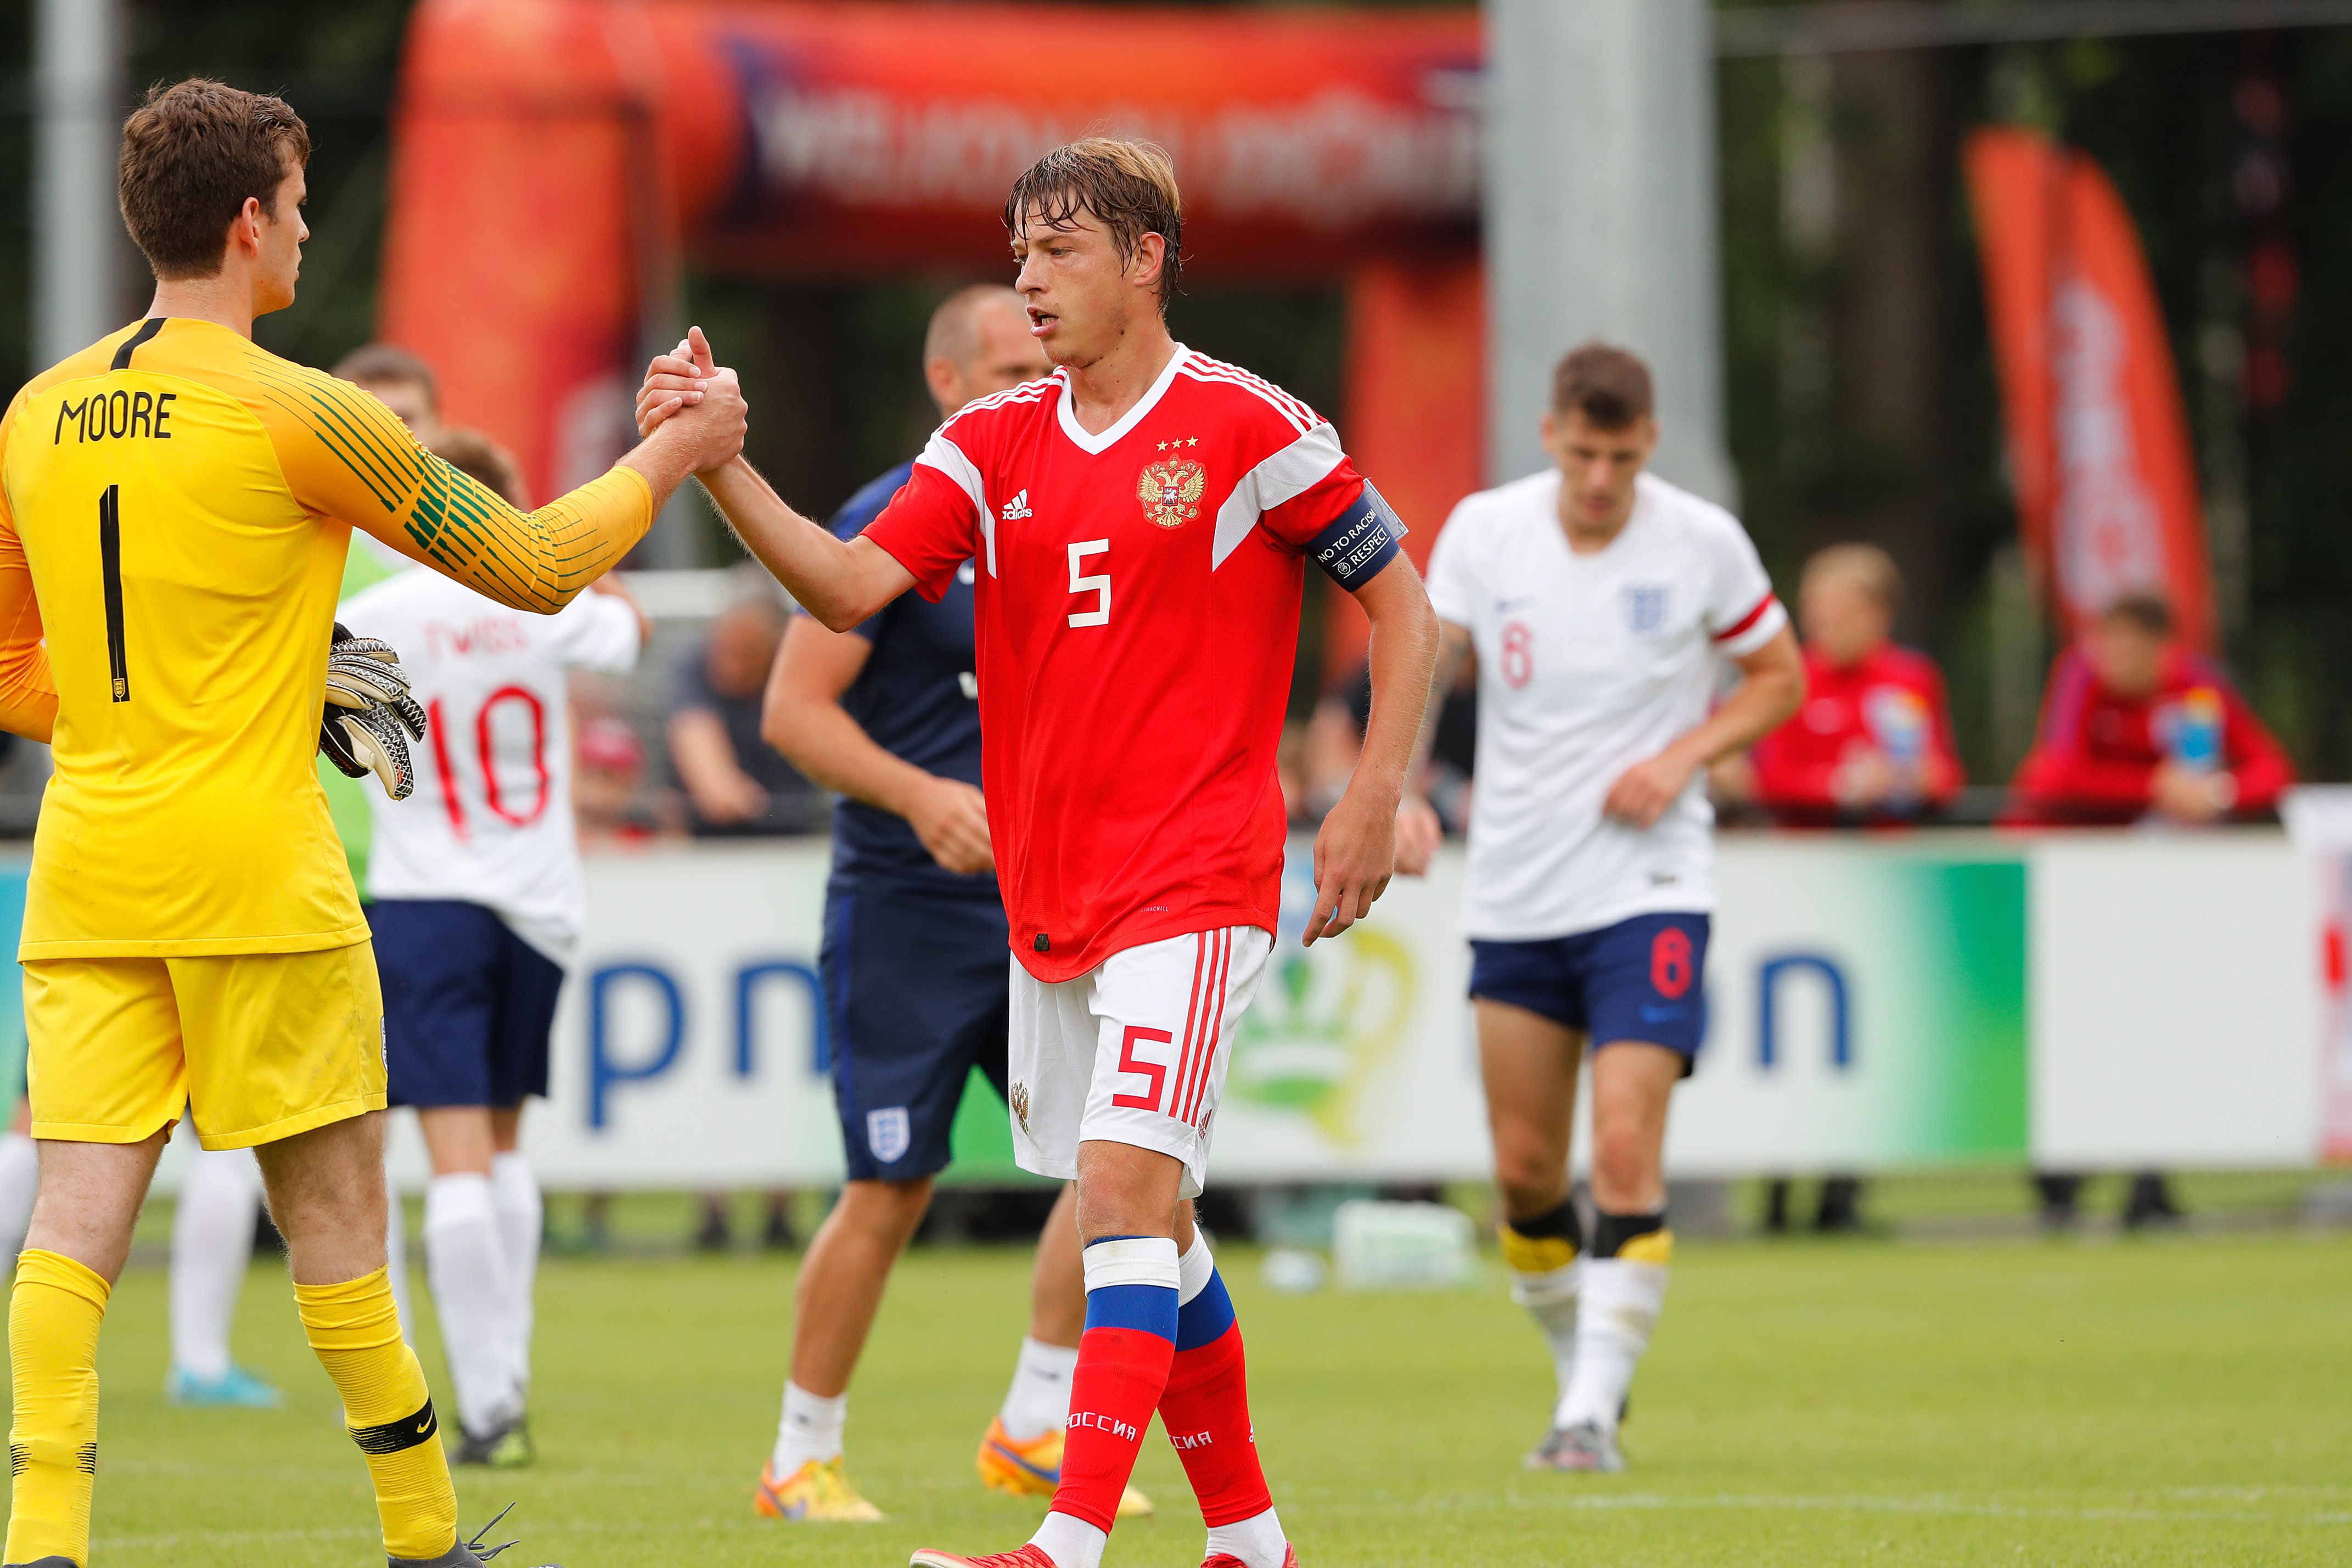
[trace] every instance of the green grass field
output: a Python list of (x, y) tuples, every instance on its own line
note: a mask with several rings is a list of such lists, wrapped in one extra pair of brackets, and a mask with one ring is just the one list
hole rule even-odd
[[(1234, 1248), (1226, 1264), (1251, 1348), (1259, 1436), (1278, 1501), (1306, 1564), (2344, 1563), (2352, 1549), (2352, 1239), (2284, 1232), (2134, 1243), (1686, 1243), (1626, 1436), (1633, 1469), (1612, 1479), (1533, 1476), (1518, 1465), (1547, 1415), (1550, 1373), (1533, 1331), (1499, 1293), (1281, 1297), (1259, 1285), (1255, 1256)], [(852, 1400), (852, 1473), (893, 1518), (877, 1527), (778, 1527), (752, 1515), (750, 1485), (772, 1431), (791, 1292), (788, 1260), (551, 1260), (541, 1279), (536, 1470), (459, 1482), (469, 1521), (511, 1498), (522, 1565), (898, 1565), (917, 1544), (1001, 1551), (1024, 1539), (1036, 1511), (981, 1491), (970, 1458), (1007, 1375), (1025, 1297), (1018, 1251), (919, 1251), (901, 1270)], [(281, 1381), (291, 1405), (280, 1413), (180, 1412), (163, 1404), (164, 1275), (134, 1267), (117, 1293), (102, 1351), (105, 1397), (94, 1557), (101, 1565), (359, 1565), (379, 1561), (361, 1461), (338, 1429), (332, 1391), (301, 1343), (281, 1270), (268, 1262), (252, 1273), (237, 1333), (240, 1357)], [(1193, 1568), (1202, 1537), (1178, 1465), (1155, 1432), (1138, 1475), (1163, 1512), (1118, 1531), (1111, 1563)]]

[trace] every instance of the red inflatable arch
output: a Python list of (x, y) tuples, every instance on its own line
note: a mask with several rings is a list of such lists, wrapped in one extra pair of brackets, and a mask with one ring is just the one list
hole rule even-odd
[(1231, 281), (1331, 279), (1350, 301), (1342, 436), (1412, 525), (1421, 558), (1451, 503), (1481, 482), (1484, 307), (1476, 256), (1478, 22), (1474, 11), (1091, 10), (1035, 5), (814, 4), (801, 0), (423, 0), (414, 12), (402, 68), (382, 308), (383, 335), (423, 353), (443, 371), (449, 418), (487, 429), (516, 449), (541, 496), (593, 475), (616, 455), (649, 333), (664, 329), (680, 266), (758, 277), (841, 281), (908, 272), (1009, 276), (999, 210), (1011, 179), (1043, 150), (1093, 130), (1149, 136), (1171, 149), (1186, 193), (1188, 271)]

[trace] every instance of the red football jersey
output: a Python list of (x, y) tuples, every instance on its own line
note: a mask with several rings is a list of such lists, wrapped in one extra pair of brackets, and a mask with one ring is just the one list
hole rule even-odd
[(967, 561), (973, 562), (983, 786), (1013, 951), (1039, 980), (1070, 980), (1125, 947), (1228, 925), (1276, 927), (1286, 818), (1275, 760), (1293, 673), (1305, 560), (1310, 554), (1343, 585), (1360, 585), (1392, 559), (1402, 528), (1349, 462), (1329, 423), (1266, 382), (1181, 348), (1135, 408), (1098, 435), (1076, 422), (1066, 371), (973, 403), (943, 424), (866, 537), (903, 564), (934, 600)]
[(2179, 756), (2183, 724), (2200, 714), (2215, 727), (2213, 765), (2230, 775), (2236, 787), (2233, 811), (2249, 814), (2273, 810), (2295, 776), (2290, 758), (2228, 679), (2211, 663), (2181, 650), (2168, 653), (2157, 691), (2146, 697), (2127, 697), (2105, 685), (2079, 645), (2063, 652), (2051, 671), (2037, 741), (2015, 775), (2011, 821), (2122, 824), (2139, 820), (2150, 804), (2157, 768)]
[[(1886, 643), (1850, 665), (1835, 665), (1811, 645), (1804, 650), (1808, 695), (1795, 717), (1755, 744), (1751, 752), (1759, 804), (1791, 822), (1815, 821), (1841, 815), (1846, 809), (1838, 793), (1838, 778), (1856, 752), (1876, 752), (1892, 762), (1916, 765), (1924, 777), (1924, 804), (1948, 805), (1964, 779), (1953, 738), (1944, 681), (1933, 661), (1915, 651)], [(1903, 814), (1898, 803), (1888, 803), (1884, 814)]]

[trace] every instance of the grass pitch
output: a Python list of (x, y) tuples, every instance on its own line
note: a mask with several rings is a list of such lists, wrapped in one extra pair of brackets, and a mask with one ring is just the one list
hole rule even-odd
[[(1306, 1565), (2312, 1563), (2352, 1562), (2352, 1239), (2284, 1233), (2129, 1243), (1686, 1243), (1625, 1439), (1633, 1469), (1611, 1479), (1530, 1475), (1518, 1463), (1546, 1418), (1551, 1375), (1534, 1331), (1493, 1287), (1476, 1294), (1281, 1297), (1260, 1286), (1255, 1256), (1234, 1248), (1225, 1264), (1249, 1343), (1260, 1439), (1279, 1505)], [(573, 1567), (903, 1564), (915, 1545), (1002, 1551), (1024, 1539), (1039, 1511), (981, 1491), (970, 1458), (1008, 1375), (1025, 1303), (1025, 1257), (1013, 1250), (918, 1251), (902, 1266), (852, 1398), (851, 1471), (892, 1520), (876, 1527), (776, 1526), (752, 1515), (750, 1486), (773, 1430), (789, 1314), (791, 1264), (757, 1259), (551, 1260), (541, 1278), (536, 1470), (459, 1480), (468, 1522), (513, 1499), (518, 1562)], [(176, 1411), (163, 1403), (164, 1275), (137, 1267), (117, 1291), (102, 1349), (105, 1397), (94, 1557), (103, 1568), (380, 1564), (361, 1460), (338, 1430), (332, 1390), (302, 1345), (281, 1268), (265, 1262), (247, 1282), (238, 1354), (289, 1391), (289, 1408), (273, 1413)], [(1178, 1466), (1155, 1430), (1138, 1474), (1162, 1514), (1118, 1531), (1108, 1562), (1122, 1568), (1195, 1568), (1202, 1537)], [(445, 1386), (428, 1327), (427, 1372)]]

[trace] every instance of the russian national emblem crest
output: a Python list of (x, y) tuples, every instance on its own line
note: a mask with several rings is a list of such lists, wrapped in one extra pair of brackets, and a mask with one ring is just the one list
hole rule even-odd
[(1030, 1095), (1027, 1084), (1017, 1082), (1012, 1085), (1009, 1099), (1010, 1106), (1024, 1134), (1029, 1134), (1028, 1118), (1030, 1104)]
[(1206, 485), (1206, 471), (1200, 462), (1188, 458), (1168, 458), (1144, 467), (1139, 478), (1138, 494), (1146, 517), (1160, 528), (1174, 528), (1197, 517)]

